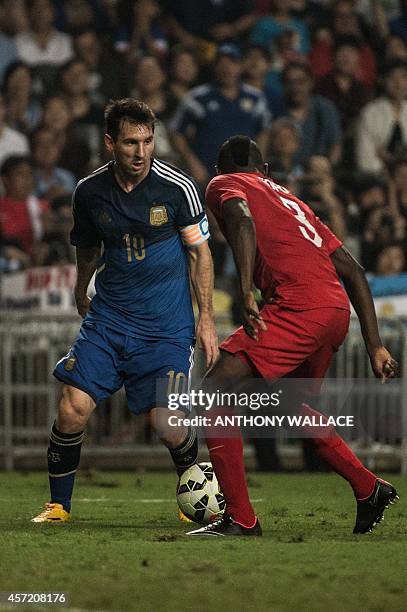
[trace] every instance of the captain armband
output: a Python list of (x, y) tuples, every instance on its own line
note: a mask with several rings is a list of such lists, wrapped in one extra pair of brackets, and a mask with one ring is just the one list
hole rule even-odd
[(198, 246), (204, 242), (210, 237), (208, 220), (206, 214), (199, 222), (199, 223), (180, 228), (180, 232), (182, 240), (184, 245), (190, 247)]

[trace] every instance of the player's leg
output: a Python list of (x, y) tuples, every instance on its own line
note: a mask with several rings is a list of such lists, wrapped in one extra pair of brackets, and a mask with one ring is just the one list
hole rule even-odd
[[(267, 325), (267, 331), (260, 333), (259, 341), (251, 340), (241, 327), (221, 345), (221, 358), (205, 379), (205, 387), (209, 387), (212, 392), (218, 389), (232, 391), (243, 382), (259, 376), (272, 380), (279, 378), (296, 368), (310, 352), (309, 346), (315, 341), (309, 336), (309, 342), (304, 342), (301, 348), (302, 352), (296, 353), (293, 348), (302, 329), (298, 328), (297, 320), (274, 305), (267, 305), (260, 311)], [(233, 533), (233, 528), (227, 525), (214, 525), (213, 531), (210, 526), (191, 533), (191, 535), (260, 535), (256, 529), (258, 522), (248, 496), (243, 459), (243, 445), (240, 429), (236, 427), (225, 435), (225, 430), (210, 427), (205, 432), (212, 463), (226, 501), (226, 511), (241, 528), (241, 533)], [(216, 415), (212, 408), (211, 412), (212, 418)]]
[[(174, 341), (152, 340), (141, 340), (129, 337), (126, 348), (126, 354), (122, 364), (122, 369), (126, 374), (124, 382), (129, 409), (134, 414), (149, 413), (151, 423), (161, 441), (168, 448), (178, 476), (197, 461), (198, 453), (198, 441), (195, 428), (172, 422), (185, 417), (185, 412), (168, 410), (168, 394), (173, 393), (181, 393), (188, 390), (190, 374), (193, 366), (193, 345), (187, 342), (183, 343)], [(180, 511), (178, 516), (182, 520), (189, 521)]]
[[(168, 407), (154, 407), (150, 413), (151, 423), (158, 435), (162, 443), (168, 448), (176, 470), (179, 477), (184, 471), (197, 462), (198, 452), (198, 442), (196, 428), (183, 425), (182, 422), (185, 417), (185, 413), (179, 410), (169, 412)], [(169, 415), (171, 418), (171, 425), (169, 422)]]
[[(397, 493), (393, 486), (383, 480), (366, 468), (332, 425), (327, 425), (327, 418), (323, 415), (309, 406), (307, 402), (301, 402), (300, 415), (314, 418), (318, 422), (323, 421), (326, 425), (319, 427), (302, 426), (302, 430), (313, 445), (318, 455), (337, 473), (347, 480), (352, 488), (358, 504), (358, 512), (354, 532), (361, 533), (371, 530), (375, 523), (380, 522), (385, 508), (397, 498)], [(336, 348), (340, 345), (346, 334), (348, 326), (346, 314), (342, 311), (331, 313), (329, 308), (326, 312), (327, 317), (332, 316), (332, 326), (327, 320), (328, 328), (332, 330), (331, 341), (326, 343), (318, 350), (297, 370), (295, 374), (316, 380), (322, 380), (329, 366)]]
[[(261, 535), (261, 528), (250, 501), (248, 492), (244, 464), (242, 435), (239, 426), (230, 426), (226, 434), (224, 427), (214, 425), (217, 416), (223, 416), (230, 413), (231, 409), (218, 406), (211, 409), (211, 425), (203, 428), (204, 430), (210, 458), (226, 503), (225, 514), (223, 518), (203, 528), (188, 533), (193, 536)], [(244, 380), (253, 377), (253, 372), (249, 365), (236, 356), (221, 350), (219, 359), (214, 367), (208, 374), (203, 384), (204, 392), (211, 392), (231, 390), (238, 384), (244, 384)]]
[(125, 337), (114, 333), (110, 333), (102, 327), (84, 322), (78, 337), (70, 352), (57, 363), (54, 374), (63, 384), (56, 420), (52, 426), (48, 451), (48, 464), (51, 501), (46, 504), (45, 511), (33, 519), (34, 522), (63, 522), (69, 519), (75, 474), (79, 464), (83, 435), (86, 424), (97, 403), (113, 394), (122, 384), (121, 376), (118, 372), (118, 353)]
[[(354, 533), (365, 533), (371, 531), (374, 526), (382, 520), (384, 510), (398, 498), (395, 488), (389, 483), (379, 478), (367, 469), (331, 424), (318, 428), (314, 428), (306, 433), (312, 436), (310, 440), (319, 456), (326, 461), (334, 471), (348, 481), (354, 492), (357, 503), (357, 515), (354, 529)], [(301, 412), (303, 416), (317, 417), (317, 422), (327, 422), (327, 418), (306, 404), (302, 404)]]
[(52, 427), (48, 450), (48, 472), (51, 497), (51, 504), (60, 504), (66, 512), (70, 512), (73, 488), (81, 454), (83, 436), (87, 422), (96, 405), (92, 398), (85, 392), (68, 385), (62, 385), (62, 395), (58, 408), (58, 414), (55, 422)]
[(337, 473), (349, 482), (357, 499), (361, 499), (368, 498), (374, 490), (377, 476), (365, 467), (362, 463), (332, 425), (328, 425), (328, 418), (313, 408), (307, 402), (302, 402), (299, 412), (302, 417), (310, 417), (311, 422), (325, 423), (320, 427), (302, 425), (300, 434), (307, 438), (314, 448), (316, 453)]

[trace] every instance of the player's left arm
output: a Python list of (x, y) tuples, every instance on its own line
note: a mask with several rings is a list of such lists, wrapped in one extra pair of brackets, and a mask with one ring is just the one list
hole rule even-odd
[(346, 248), (342, 246), (334, 251), (330, 256), (338, 275), (342, 282), (359, 319), (362, 333), (373, 371), (377, 378), (381, 378), (382, 382), (394, 377), (398, 374), (398, 363), (384, 346), (381, 339), (372, 295), (362, 266), (357, 262)]
[(213, 306), (213, 297), (214, 275), (212, 258), (207, 239), (199, 245), (188, 247), (188, 259), (190, 276), (197, 302), (199, 311), (199, 316), (196, 328), (196, 338), (197, 346), (205, 351), (207, 368), (216, 361), (219, 352), (218, 347), (218, 342), (214, 319)]

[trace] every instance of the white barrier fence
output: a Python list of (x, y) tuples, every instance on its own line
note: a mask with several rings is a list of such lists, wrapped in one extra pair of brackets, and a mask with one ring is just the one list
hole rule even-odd
[[(76, 335), (80, 324), (79, 317), (67, 314), (47, 316), (28, 313), (2, 312), (0, 327), (0, 468), (11, 470), (17, 467), (38, 466), (39, 457), (45, 469), (45, 451), (48, 441), (50, 425), (54, 419), (58, 396), (58, 385), (52, 375), (53, 366), (66, 352)], [(386, 406), (378, 410), (376, 396), (369, 399), (354, 396), (352, 410), (363, 412), (363, 417), (350, 435), (350, 442), (369, 467), (373, 468), (378, 460), (389, 459), (403, 474), (407, 474), (407, 320), (401, 318), (381, 319), (381, 331), (384, 341), (401, 364), (401, 379), (386, 396)], [(104, 466), (121, 467), (117, 460), (132, 456), (152, 457), (161, 451), (145, 418), (134, 418), (127, 409), (124, 394), (119, 392), (95, 411), (87, 430), (84, 456), (103, 458)], [(368, 379), (372, 376), (357, 322), (353, 321), (346, 341), (336, 356), (329, 373), (328, 386), (340, 379)], [(279, 441), (279, 451), (291, 454), (295, 446)], [(218, 328), (222, 337), (230, 331), (226, 322), (220, 319)], [(202, 366), (195, 366), (195, 377), (199, 376)]]

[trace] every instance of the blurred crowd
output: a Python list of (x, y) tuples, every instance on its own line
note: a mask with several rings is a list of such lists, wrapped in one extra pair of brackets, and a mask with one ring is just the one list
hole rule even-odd
[[(109, 99), (130, 96), (140, 98), (150, 105), (159, 119), (156, 131), (156, 155), (191, 173), (203, 188), (215, 173), (216, 153), (221, 143), (234, 133), (247, 134), (259, 142), (272, 177), (306, 201), (371, 273), (383, 276), (396, 275), (406, 271), (407, 219), (407, 0), (0, 0), (0, 271), (4, 273), (36, 266), (72, 263), (75, 257), (68, 240), (71, 223), (71, 196), (77, 181), (108, 160), (103, 147), (103, 110)], [(212, 224), (212, 242), (218, 287), (229, 289), (234, 266), (219, 230)]]

